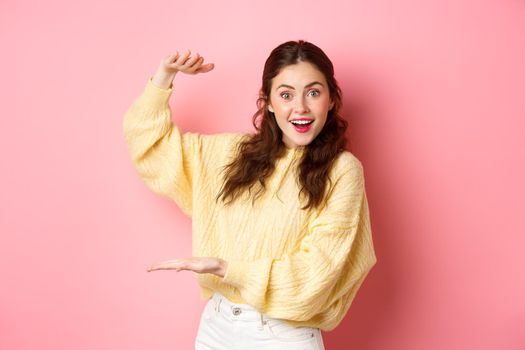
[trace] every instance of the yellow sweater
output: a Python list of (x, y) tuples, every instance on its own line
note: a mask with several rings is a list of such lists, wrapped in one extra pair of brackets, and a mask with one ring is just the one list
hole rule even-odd
[(182, 211), (192, 219), (192, 256), (220, 257), (229, 263), (224, 279), (212, 274), (196, 274), (203, 298), (207, 299), (217, 290), (233, 302), (249, 304), (271, 317), (285, 319), (292, 325), (317, 327), (326, 331), (334, 329), (344, 317), (363, 281), (377, 260), (374, 252), (362, 164), (354, 155), (345, 150), (337, 159), (331, 173), (333, 181), (327, 201), (322, 208), (305, 210), (300, 209), (306, 202), (304, 197), (298, 198), (299, 188), (295, 180), (298, 161), (306, 148), (287, 149), (285, 156), (277, 160), (276, 169), (267, 182), (267, 191), (253, 205), (248, 192), (227, 207), (215, 200), (222, 183), (221, 167), (235, 157), (235, 145), (249, 134), (235, 133), (202, 134), (182, 131), (172, 122), (169, 100), (173, 87), (163, 89), (153, 84), (150, 77), (143, 91), (126, 112), (123, 123), (125, 140), (138, 173), (151, 190), (174, 201)]

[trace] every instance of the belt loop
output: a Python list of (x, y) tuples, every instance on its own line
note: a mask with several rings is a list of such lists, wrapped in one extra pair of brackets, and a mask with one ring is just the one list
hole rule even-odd
[(263, 329), (264, 325), (263, 320), (263, 316), (261, 312), (260, 314), (260, 324), (258, 325), (258, 329), (261, 330)]
[(217, 303), (213, 295), (212, 297), (211, 297), (209, 302), (211, 303), (214, 310), (215, 311), (216, 311), (216, 307)]
[(267, 322), (263, 314), (264, 313), (260, 313), (260, 325), (259, 323), (258, 327), (261, 331), (267, 323)]
[(219, 313), (220, 313), (220, 305), (222, 301), (222, 298), (220, 297), (218, 297), (218, 301), (216, 307), (216, 312)]

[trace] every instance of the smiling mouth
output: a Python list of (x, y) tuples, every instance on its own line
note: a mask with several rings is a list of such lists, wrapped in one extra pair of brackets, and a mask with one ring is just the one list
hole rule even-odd
[(292, 121), (291, 123), (296, 131), (299, 133), (304, 133), (308, 132), (311, 128), (314, 121), (315, 120), (308, 120), (310, 121), (303, 120), (305, 121)]
[(295, 126), (300, 127), (304, 127), (309, 125), (313, 123), (315, 121), (313, 120), (294, 120), (289, 123), (291, 123)]

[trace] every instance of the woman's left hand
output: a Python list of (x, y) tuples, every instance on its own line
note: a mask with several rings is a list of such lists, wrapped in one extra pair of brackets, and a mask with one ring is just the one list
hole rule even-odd
[(174, 270), (178, 271), (183, 270), (189, 270), (198, 273), (209, 273), (214, 274), (220, 277), (224, 277), (226, 271), (227, 265), (226, 261), (218, 258), (210, 257), (194, 257), (187, 259), (178, 259), (170, 260), (155, 264), (150, 266), (147, 270), (148, 272), (156, 270)]

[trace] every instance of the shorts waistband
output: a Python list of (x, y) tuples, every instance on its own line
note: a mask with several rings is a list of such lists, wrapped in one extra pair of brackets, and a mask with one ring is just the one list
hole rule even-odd
[(260, 312), (256, 309), (250, 305), (246, 304), (234, 303), (228, 299), (220, 293), (216, 292), (215, 291), (210, 300), (216, 312), (220, 313), (225, 317), (233, 321), (234, 320), (250, 321), (259, 322), (264, 325), (269, 317)]

